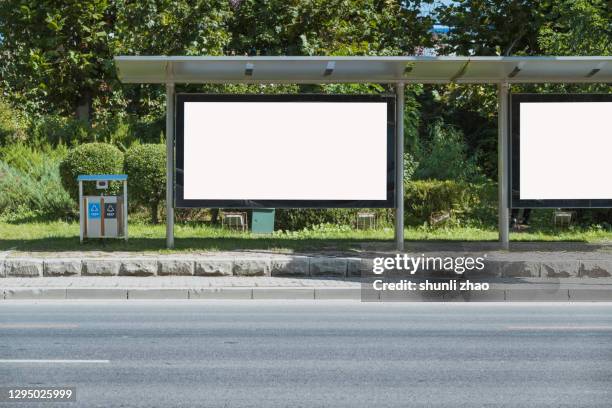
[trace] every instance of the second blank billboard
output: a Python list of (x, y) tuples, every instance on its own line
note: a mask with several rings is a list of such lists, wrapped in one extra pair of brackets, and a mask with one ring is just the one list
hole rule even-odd
[(612, 99), (610, 95), (592, 94), (565, 95), (543, 94), (517, 94), (512, 96), (513, 132), (512, 142), (513, 166), (512, 182), (514, 207), (594, 207), (609, 206), (612, 202)]

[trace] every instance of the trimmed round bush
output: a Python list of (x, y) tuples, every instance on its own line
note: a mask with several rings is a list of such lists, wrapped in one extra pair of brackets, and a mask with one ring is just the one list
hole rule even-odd
[[(63, 186), (74, 199), (78, 201), (78, 183), (76, 179), (78, 175), (105, 174), (121, 174), (123, 169), (124, 156), (122, 152), (114, 146), (106, 143), (88, 143), (76, 147), (70, 150), (66, 157), (60, 162), (60, 173)], [(83, 184), (84, 188), (84, 195), (88, 194), (99, 195), (99, 190), (96, 190), (94, 182), (87, 182)], [(116, 194), (120, 191), (121, 183), (117, 182), (111, 182), (106, 194)]]
[(125, 171), (128, 176), (128, 183), (131, 179), (133, 182), (129, 184), (128, 192), (131, 200), (136, 203), (149, 208), (151, 215), (151, 221), (158, 224), (158, 212), (160, 204), (165, 198), (166, 190), (166, 147), (162, 144), (143, 144), (136, 145), (128, 149), (125, 156)]

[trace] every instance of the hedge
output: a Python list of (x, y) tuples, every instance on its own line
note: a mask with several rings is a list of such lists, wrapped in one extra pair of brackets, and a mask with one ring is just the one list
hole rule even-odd
[(0, 218), (14, 222), (21, 222), (36, 219), (48, 220), (68, 217), (73, 214), (74, 202), (62, 186), (59, 170), (59, 164), (62, 156), (66, 153), (64, 149), (60, 149), (52, 151), (40, 151), (18, 143), (0, 148)]
[[(66, 157), (60, 162), (60, 172), (63, 186), (74, 199), (78, 201), (78, 183), (76, 179), (78, 175), (99, 174), (120, 174), (123, 170), (124, 155), (119, 149), (112, 145), (104, 143), (88, 143), (76, 147), (70, 150)], [(91, 194), (97, 195), (100, 193), (95, 188), (95, 183), (84, 183), (84, 194), (88, 195)], [(107, 194), (117, 194), (120, 189), (121, 183), (117, 182), (111, 182)]]
[[(496, 220), (497, 192), (495, 183), (489, 182), (478, 184), (448, 180), (418, 180), (406, 182), (404, 199), (405, 211), (405, 226), (431, 225), (431, 215), (438, 213), (447, 213), (450, 217), (447, 222), (466, 224), (466, 223), (495, 226)], [(370, 211), (376, 214), (379, 226), (384, 225), (392, 226), (394, 218), (394, 209), (277, 209), (276, 214), (276, 221), (275, 228), (283, 230), (300, 230), (322, 224), (329, 223), (339, 225), (354, 225), (356, 220), (356, 214), (361, 211)]]
[(295, 231), (313, 227), (313, 226), (329, 223), (339, 225), (347, 225), (354, 226), (356, 222), (357, 212), (373, 212), (376, 214), (378, 225), (390, 225), (393, 221), (393, 210), (385, 209), (342, 209), (334, 208), (332, 209), (277, 209), (275, 215), (275, 229)]

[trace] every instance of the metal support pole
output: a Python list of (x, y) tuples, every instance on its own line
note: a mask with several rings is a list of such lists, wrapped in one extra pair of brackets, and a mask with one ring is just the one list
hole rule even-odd
[(174, 102), (175, 87), (172, 82), (166, 85), (166, 151), (167, 155), (166, 192), (166, 246), (170, 249), (174, 247), (174, 206), (173, 197), (174, 193), (173, 188), (174, 182), (173, 178), (174, 174), (174, 116), (175, 100)]
[(79, 180), (79, 207), (80, 229), (80, 243), (82, 243), (84, 238), (84, 224), (85, 216), (84, 212), (85, 210), (83, 202), (83, 185), (82, 180)]
[(127, 182), (125, 179), (123, 182), (123, 211), (124, 233), (124, 240), (127, 241), (128, 239), (128, 203)]
[(396, 247), (397, 251), (404, 251), (404, 186), (403, 182), (404, 176), (404, 91), (404, 83), (399, 82), (396, 86), (396, 121), (395, 125), (396, 131), (396, 161), (395, 165), (396, 191), (395, 234)]
[(508, 137), (509, 125), (508, 94), (508, 83), (500, 83), (498, 86), (498, 220), (499, 240), (501, 248), (505, 250), (509, 250), (509, 210), (508, 206), (509, 200), (508, 194), (509, 188)]

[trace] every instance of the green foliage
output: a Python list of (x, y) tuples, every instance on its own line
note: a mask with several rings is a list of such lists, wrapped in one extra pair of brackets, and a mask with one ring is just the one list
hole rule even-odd
[(137, 2), (122, 0), (92, 0), (53, 2), (33, 0), (5, 0), (0, 8), (0, 53), (3, 57), (0, 61), (0, 86), (6, 86), (12, 98), (25, 105), (31, 113), (57, 113), (67, 116), (76, 113), (80, 119), (105, 122), (108, 111), (114, 114), (126, 110), (144, 117), (164, 99), (160, 86), (121, 86), (116, 79), (115, 65), (112, 59), (114, 55), (220, 55), (230, 36), (226, 21), (231, 15), (228, 2), (223, 0), (146, 0)]
[[(555, 2), (548, 21), (540, 28), (538, 40), (543, 52), (548, 55), (563, 55), (608, 56), (612, 55), (612, 2), (599, 0), (564, 0)], [(522, 92), (544, 92), (567, 93), (571, 92), (580, 93), (610, 93), (612, 89), (612, 84), (597, 83), (589, 84), (558, 84), (524, 85), (517, 89)]]
[(8, 103), (4, 98), (0, 97), (0, 146), (9, 143), (14, 143), (26, 140), (26, 134), (27, 124), (24, 115)]
[(397, 0), (376, 1), (372, 0), (316, 0), (310, 1), (288, 0), (272, 0), (263, 2), (255, 0), (235, 0), (234, 5), (234, 14), (229, 26), (233, 36), (229, 47), (232, 52), (239, 55), (390, 55), (414, 52), (415, 47), (429, 44), (430, 38), (427, 32), (432, 23), (431, 17), (421, 15), (420, 10), (421, 1), (406, 2)]
[(419, 131), (421, 124), (421, 112), (420, 114), (421, 105), (419, 98), (423, 93), (424, 85), (416, 84), (405, 86), (405, 93), (404, 126), (405, 148), (406, 152), (414, 152), (418, 149), (419, 137)]
[(553, 2), (553, 7), (550, 14), (551, 18), (539, 29), (538, 41), (539, 45), (547, 54), (554, 55), (612, 55), (612, 10), (610, 1), (598, 0), (562, 0)]
[(22, 144), (14, 144), (0, 149), (0, 215), (4, 220), (15, 221), (36, 218), (52, 219), (63, 218), (72, 214), (74, 205), (67, 192), (62, 187), (59, 170), (59, 162), (65, 153), (64, 149), (52, 151), (41, 151), (35, 150)]
[(32, 122), (28, 131), (27, 141), (30, 145), (37, 146), (49, 145), (53, 146), (64, 145), (71, 147), (86, 143), (101, 142), (109, 143), (123, 148), (137, 142), (159, 142), (162, 136), (160, 120), (153, 123), (148, 123), (144, 120), (135, 117), (131, 115), (121, 116), (116, 116), (109, 118), (103, 123), (92, 124), (75, 118), (58, 115), (49, 114), (37, 117)]
[(55, 146), (59, 145), (74, 146), (84, 143), (91, 142), (89, 124), (84, 121), (70, 117), (49, 114), (36, 118), (32, 123), (28, 138), (28, 143), (37, 146), (43, 146), (48, 145)]
[[(223, 55), (232, 35), (227, 28), (232, 14), (228, 0), (148, 0), (136, 1), (116, 0), (113, 10), (115, 18), (113, 28), (117, 41), (114, 55)], [(152, 143), (160, 142), (159, 136), (165, 125), (164, 119), (165, 109), (165, 89), (158, 85), (140, 84), (128, 85), (115, 83), (112, 88), (114, 93), (98, 104), (103, 108), (115, 112), (125, 111), (138, 120), (129, 119), (131, 131), (143, 142)], [(202, 86), (179, 86), (177, 91), (202, 92)]]
[(343, 209), (336, 208), (334, 209), (277, 209), (275, 215), (275, 229), (282, 230), (298, 231), (325, 224), (334, 224), (342, 226), (354, 226), (356, 222), (356, 217), (358, 212), (366, 211), (376, 213), (378, 225), (390, 225), (393, 221), (393, 211), (386, 209), (373, 209), (369, 210)]
[(495, 86), (489, 85), (473, 85), (451, 84), (447, 86), (425, 86), (424, 91), (419, 98), (422, 125), (419, 130), (421, 139), (426, 139), (432, 128), (432, 124), (441, 121), (448, 124), (452, 124), (461, 132), (467, 156), (472, 158), (485, 175), (489, 178), (497, 178), (497, 90)]
[(144, 144), (142, 145), (136, 145), (127, 150), (125, 157), (125, 171), (128, 176), (128, 180), (133, 182), (128, 190), (130, 197), (136, 203), (148, 207), (151, 213), (151, 219), (153, 223), (158, 223), (158, 209), (160, 204), (165, 197), (166, 189), (166, 154), (165, 145), (161, 144)]
[[(338, 251), (363, 251), (363, 244), (375, 242), (388, 245), (393, 241), (393, 228), (357, 231), (343, 227), (326, 225), (297, 232), (276, 232), (270, 236), (264, 236), (196, 223), (175, 225), (176, 248), (170, 251), (165, 248), (165, 226), (136, 222), (129, 222), (130, 240), (126, 242), (122, 240), (87, 240), (83, 245), (83, 250), (118, 251), (154, 251), (161, 254), (171, 254), (189, 256), (195, 252), (208, 251), (265, 250), (272, 253), (305, 252), (334, 249)], [(15, 224), (0, 221), (0, 250), (35, 251), (73, 251), (78, 244), (79, 227), (78, 222), (36, 222)], [(612, 238), (612, 230), (603, 228), (594, 227), (586, 229), (572, 228), (565, 230), (549, 230), (515, 233), (511, 232), (511, 241), (554, 242), (586, 242), (600, 244), (609, 243)], [(492, 228), (464, 227), (431, 228), (422, 227), (406, 228), (404, 232), (406, 241), (446, 240), (461, 242), (470, 241), (498, 241), (498, 231)]]
[[(135, 143), (157, 143), (163, 140), (165, 106), (163, 85), (119, 84), (112, 56), (121, 55), (407, 55), (434, 43), (429, 30), (434, 19), (421, 13), (421, 5), (432, 1), (370, 0), (141, 0), (91, 0), (54, 2), (31, 0), (4, 0), (0, 12), (0, 147), (24, 141), (38, 152), (19, 145), (13, 149), (2, 148), (1, 200), (7, 212), (26, 214), (63, 212), (60, 196), (49, 210), (35, 196), (37, 192), (64, 194), (61, 188), (52, 189), (53, 167), (65, 155), (65, 146), (73, 147), (92, 142), (107, 142), (123, 150)], [(414, 201), (417, 223), (426, 222), (431, 212), (450, 210), (464, 223), (468, 214), (475, 220), (489, 220), (495, 197), (484, 177), (497, 178), (497, 103), (495, 86), (450, 84), (442, 86), (409, 85), (406, 89), (404, 182), (417, 178), (455, 181), (431, 181), (434, 185), (417, 189)], [(442, 54), (479, 55), (612, 55), (609, 0), (465, 0), (446, 3), (436, 8), (436, 18), (453, 29), (438, 42)], [(353, 93), (380, 93), (393, 91), (390, 86), (377, 84), (278, 85), (220, 84), (178, 86), (178, 92), (281, 93), (314, 92)], [(66, 158), (61, 177), (75, 198), (77, 173), (121, 172), (121, 153), (106, 146), (103, 153), (87, 148)], [(328, 223), (348, 226), (354, 222), (356, 210), (279, 210), (277, 214), (283, 229), (301, 229)], [(610, 85), (533, 85), (513, 86), (513, 90), (546, 91), (609, 91)], [(151, 207), (160, 195), (147, 186), (149, 198), (139, 197), (132, 190), (134, 201)], [(578, 217), (586, 223), (605, 221), (609, 217), (589, 214)], [(160, 166), (141, 158), (137, 165), (158, 170)], [(382, 219), (390, 221), (390, 210), (376, 210)], [(46, 146), (57, 146), (57, 155)], [(470, 191), (461, 193), (459, 185)]]
[[(446, 45), (439, 50), (444, 54), (478, 55), (612, 55), (611, 9), (609, 0), (563, 0), (557, 1), (521, 0), (517, 1), (497, 0), (464, 0), (437, 7), (437, 15), (441, 23), (452, 27), (450, 33), (441, 38), (441, 43)], [(478, 164), (489, 178), (497, 177), (497, 108), (496, 87), (489, 85), (466, 85), (453, 84), (443, 87), (436, 87), (434, 92), (426, 95), (423, 123), (441, 117), (445, 122), (455, 124), (463, 131), (470, 155), (477, 158)], [(610, 92), (610, 85), (577, 86), (569, 84), (530, 85), (513, 86), (513, 92)]]
[(608, 230), (612, 228), (612, 209), (580, 209), (576, 211), (576, 222), (583, 227), (588, 227), (592, 226), (597, 225)]
[[(236, 0), (146, 0), (135, 2), (116, 0), (69, 2), (43, 2), (31, 0), (6, 0), (0, 10), (0, 84), (10, 98), (35, 116), (60, 115), (63, 119), (45, 117), (34, 125), (33, 134), (27, 137), (40, 145), (47, 135), (51, 144), (62, 142), (72, 146), (82, 142), (105, 141), (128, 147), (133, 138), (148, 142), (158, 142), (163, 129), (164, 97), (163, 87), (156, 85), (127, 85), (118, 83), (112, 56), (117, 55), (245, 55), (385, 55), (412, 54), (416, 48), (431, 43), (428, 31), (433, 19), (420, 13), (421, 1), (407, 2), (392, 0), (274, 1)], [(281, 89), (299, 87), (269, 85), (256, 92), (273, 93)], [(407, 140), (413, 139), (410, 127), (416, 121), (406, 119)], [(184, 89), (199, 91), (204, 86), (188, 85)], [(385, 87), (372, 85), (380, 93)], [(75, 116), (83, 122), (67, 119)], [(216, 87), (231, 92), (230, 87)], [(407, 91), (407, 107), (411, 100)]]
[(554, 0), (464, 0), (439, 6), (436, 11), (440, 23), (453, 27), (451, 33), (441, 42), (446, 45), (440, 50), (446, 54), (491, 56), (500, 55), (537, 55), (541, 54), (538, 42), (538, 31), (542, 24), (550, 18), (550, 10)]
[(30, 104), (40, 104), (45, 109), (66, 114), (75, 113), (78, 106), (90, 107), (92, 98), (108, 90), (108, 84), (114, 77), (114, 67), (111, 61), (115, 45), (110, 22), (113, 21), (108, 1), (89, 0), (56, 2), (46, 2), (35, 0), (6, 0), (0, 8), (0, 37), (2, 37), (2, 48), (8, 52), (11, 58), (3, 64), (2, 72), (22, 102)]
[[(63, 186), (74, 200), (78, 200), (78, 184), (76, 180), (78, 175), (97, 174), (119, 174), (123, 171), (124, 156), (122, 152), (117, 148), (109, 144), (103, 143), (88, 143), (73, 148), (60, 163), (60, 172)], [(84, 183), (84, 194), (100, 194), (96, 191), (94, 183)], [(115, 194), (119, 191), (120, 187), (119, 183), (110, 183), (108, 194)]]
[(463, 134), (454, 127), (447, 125), (440, 121), (436, 121), (431, 127), (429, 136), (427, 140), (421, 143), (418, 154), (419, 164), (415, 171), (414, 178), (421, 179), (455, 180), (466, 181), (481, 181), (485, 178), (481, 173), (473, 158), (468, 157), (466, 151), (466, 146), (463, 140)]
[(422, 225), (429, 224), (432, 215), (444, 212), (448, 213), (451, 217), (449, 221), (456, 224), (470, 223), (491, 226), (495, 224), (497, 198), (496, 185), (490, 182), (478, 184), (448, 180), (417, 180), (405, 184), (405, 225)]
[(403, 171), (404, 179), (404, 183), (405, 183), (413, 179), (414, 174), (418, 168), (419, 164), (410, 153), (405, 153), (403, 161), (404, 167), (404, 173)]
[(116, 1), (116, 18), (115, 27), (120, 49), (123, 54), (132, 55), (219, 55), (230, 40), (230, 34), (226, 29), (227, 20), (231, 17), (230, 2), (223, 0), (161, 0), (127, 1)]
[(22, 143), (16, 143), (0, 147), (0, 159), (10, 166), (20, 171), (27, 172), (33, 167), (42, 167), (45, 161), (59, 162), (65, 157), (68, 151), (64, 146), (60, 146), (53, 148), (46, 146), (36, 148)]

